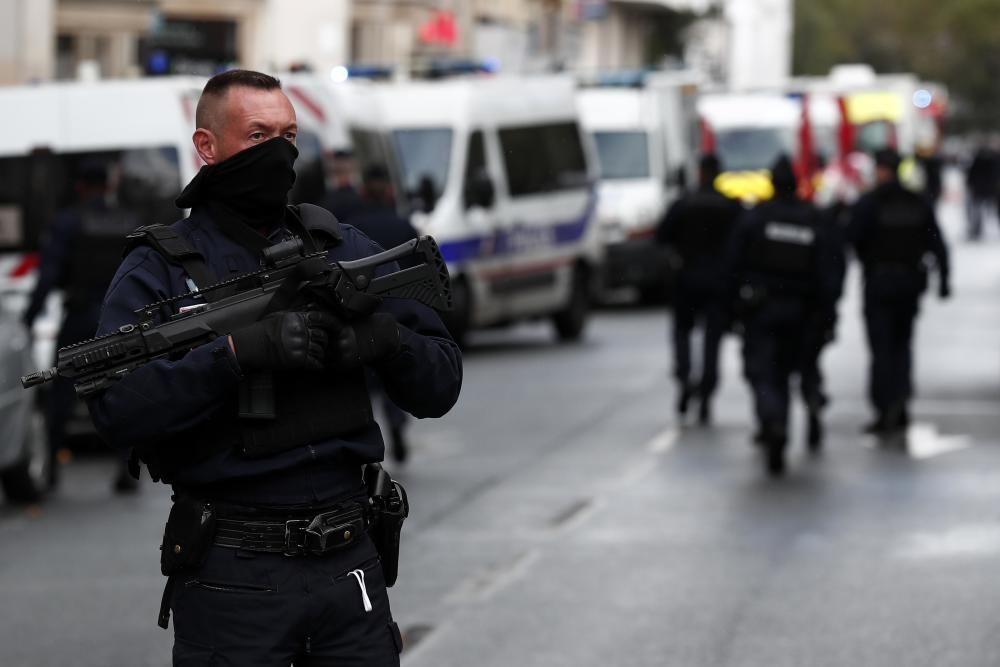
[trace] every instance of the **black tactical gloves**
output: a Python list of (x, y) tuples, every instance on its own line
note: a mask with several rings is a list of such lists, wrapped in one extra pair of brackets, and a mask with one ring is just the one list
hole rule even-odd
[(346, 324), (335, 336), (327, 352), (327, 361), (345, 368), (356, 368), (363, 365), (371, 365), (395, 355), (401, 348), (399, 325), (391, 315), (384, 313), (375, 313), (366, 319)]
[(338, 329), (338, 321), (333, 315), (318, 311), (296, 312), (288, 311), (272, 314), (253, 324), (233, 332), (231, 336), (236, 357), (240, 367), (247, 370), (322, 370), (330, 337), (327, 332)]

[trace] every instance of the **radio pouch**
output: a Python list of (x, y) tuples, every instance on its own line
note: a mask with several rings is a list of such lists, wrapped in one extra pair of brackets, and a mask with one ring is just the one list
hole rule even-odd
[(173, 504), (165, 527), (163, 541), (161, 545), (161, 573), (166, 576), (192, 569), (201, 563), (214, 536), (215, 522), (215, 512), (211, 505), (188, 497), (178, 497)]

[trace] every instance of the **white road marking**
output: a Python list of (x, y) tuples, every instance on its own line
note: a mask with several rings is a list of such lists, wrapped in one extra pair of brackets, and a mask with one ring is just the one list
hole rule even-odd
[(919, 460), (935, 457), (965, 449), (971, 446), (971, 440), (965, 435), (941, 435), (935, 425), (927, 423), (913, 423), (907, 431), (907, 451), (911, 457)]
[(653, 454), (661, 454), (667, 452), (676, 444), (679, 434), (677, 430), (673, 428), (669, 428), (658, 435), (647, 445), (647, 450)]
[(1000, 523), (994, 524), (970, 524), (938, 532), (917, 533), (906, 537), (901, 546), (894, 552), (894, 557), (903, 560), (929, 560), (945, 558), (980, 557), (992, 557), (1000, 554)]
[(512, 560), (499, 564), (494, 564), (483, 569), (464, 580), (450, 593), (445, 596), (445, 602), (455, 603), (482, 602), (487, 601), (525, 575), (528, 571), (540, 557), (540, 553), (536, 548), (515, 556)]
[[(965, 435), (944, 435), (940, 433), (936, 425), (924, 422), (910, 424), (905, 437), (907, 455), (916, 460), (924, 460), (967, 449), (974, 444), (971, 438)], [(881, 440), (877, 437), (871, 437), (864, 441), (867, 447), (876, 448), (880, 446)]]

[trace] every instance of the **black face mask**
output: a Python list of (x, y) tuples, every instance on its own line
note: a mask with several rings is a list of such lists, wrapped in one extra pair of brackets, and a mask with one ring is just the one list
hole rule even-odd
[(176, 205), (183, 209), (203, 204), (215, 208), (221, 206), (252, 227), (263, 230), (272, 229), (282, 222), (288, 195), (296, 176), (293, 166), (298, 154), (296, 147), (280, 136), (241, 151), (220, 163), (204, 166), (176, 200)]

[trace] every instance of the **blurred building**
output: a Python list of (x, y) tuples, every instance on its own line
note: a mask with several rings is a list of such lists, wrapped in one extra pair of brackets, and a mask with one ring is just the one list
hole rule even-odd
[(351, 0), (107, 0), (1, 0), (0, 5), (0, 83), (14, 83), (37, 79), (65, 79), (89, 76), (112, 78), (173, 73), (209, 74), (234, 64), (263, 70), (282, 70), (303, 63), (328, 69), (348, 58), (347, 42)]
[(322, 73), (345, 63), (395, 66), (405, 69), (438, 58), (472, 58), (491, 61), (505, 72), (563, 69), (590, 71), (658, 66), (671, 61), (695, 66), (717, 81), (737, 87), (769, 86), (789, 76), (793, 0), (211, 0), (0, 0), (0, 83), (87, 77), (113, 78), (174, 73), (210, 74), (233, 65), (270, 71), (306, 66)]
[(50, 78), (54, 67), (53, 33), (55, 0), (0, 0), (0, 85)]
[(562, 2), (554, 0), (355, 0), (352, 7), (351, 58), (354, 63), (418, 66), (423, 62), (437, 58), (470, 58), (492, 61), (505, 71), (520, 71), (548, 66), (556, 57)]

